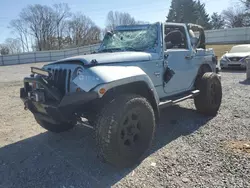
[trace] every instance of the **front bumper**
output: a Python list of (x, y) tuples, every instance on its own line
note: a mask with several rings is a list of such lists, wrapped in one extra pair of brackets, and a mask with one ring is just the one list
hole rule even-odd
[[(46, 83), (42, 80), (38, 78), (24, 78), (24, 87), (20, 89), (20, 97), (24, 104), (26, 109), (30, 110), (37, 119), (46, 121), (52, 123), (58, 123), (67, 122), (71, 120), (75, 117), (75, 111), (85, 104), (93, 100), (98, 98), (98, 94), (94, 91), (88, 92), (77, 92), (70, 94), (66, 94), (65, 96), (61, 96), (59, 92), (52, 88)], [(28, 84), (35, 83), (41, 85), (43, 89), (34, 89)]]
[(246, 67), (246, 63), (242, 62), (230, 62), (220, 61), (220, 67), (223, 68), (240, 68), (245, 69)]

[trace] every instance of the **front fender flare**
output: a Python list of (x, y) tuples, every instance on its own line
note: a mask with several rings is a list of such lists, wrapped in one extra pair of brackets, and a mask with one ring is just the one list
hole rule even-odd
[(159, 98), (153, 83), (149, 76), (140, 68), (135, 66), (96, 66), (89, 69), (92, 72), (92, 75), (95, 75), (95, 81), (96, 83), (98, 79), (98, 84), (91, 89), (91, 91), (93, 91), (97, 92), (100, 98), (102, 98), (104, 94), (103, 94), (98, 91), (103, 88), (107, 91), (113, 88), (131, 83), (138, 82), (144, 82), (153, 93), (156, 101), (156, 104), (159, 104)]

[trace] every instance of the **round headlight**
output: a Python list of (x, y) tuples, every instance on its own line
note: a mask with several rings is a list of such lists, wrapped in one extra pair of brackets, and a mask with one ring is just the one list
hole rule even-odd
[(79, 67), (75, 69), (72, 75), (72, 79), (74, 79), (78, 76), (83, 74), (84, 70), (82, 67)]
[(76, 69), (76, 76), (82, 75), (83, 73), (83, 68), (79, 67)]

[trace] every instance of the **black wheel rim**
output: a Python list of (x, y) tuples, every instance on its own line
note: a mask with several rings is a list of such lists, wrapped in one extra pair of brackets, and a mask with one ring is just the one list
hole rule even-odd
[(121, 144), (128, 149), (130, 148), (131, 149), (135, 147), (140, 142), (141, 136), (141, 129), (142, 127), (139, 113), (138, 113), (134, 111), (129, 113), (125, 116), (123, 123), (122, 121), (122, 127), (120, 132), (120, 136)]

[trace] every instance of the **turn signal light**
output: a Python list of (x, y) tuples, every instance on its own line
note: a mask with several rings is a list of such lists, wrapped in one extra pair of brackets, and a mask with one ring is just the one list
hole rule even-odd
[(101, 88), (99, 91), (99, 93), (103, 95), (104, 94), (106, 93), (106, 89), (105, 88)]

